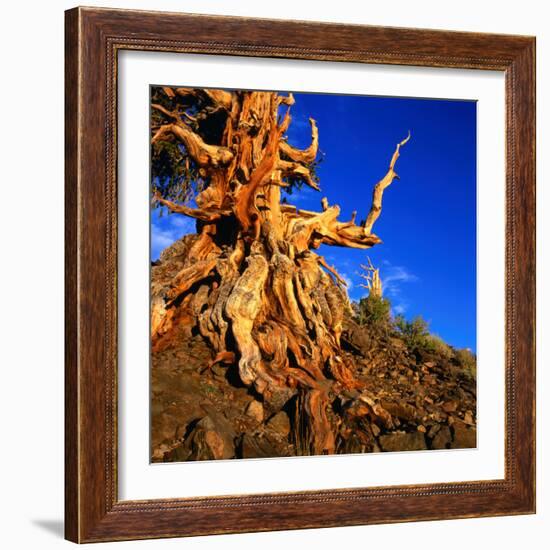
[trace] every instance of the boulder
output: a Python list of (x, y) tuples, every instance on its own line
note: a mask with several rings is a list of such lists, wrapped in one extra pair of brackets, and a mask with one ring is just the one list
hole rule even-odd
[(259, 401), (253, 400), (248, 405), (246, 408), (246, 415), (255, 420), (259, 423), (263, 422), (264, 418), (264, 414), (263, 405)]
[(195, 460), (210, 460), (229, 459), (235, 457), (235, 447), (234, 442), (236, 435), (230, 423), (223, 417), (219, 414), (211, 412), (209, 414), (198, 421), (183, 444), (176, 447), (169, 453), (166, 458), (172, 461)]
[(453, 441), (451, 447), (455, 449), (466, 448), (476, 448), (477, 444), (477, 433), (475, 428), (471, 428), (467, 427), (464, 423), (460, 422), (455, 422), (453, 425)]
[(347, 318), (342, 335), (342, 341), (349, 346), (359, 352), (367, 354), (371, 346), (371, 338), (369, 332), (355, 322)]
[(442, 425), (433, 438), (431, 445), (431, 448), (436, 450), (447, 449), (449, 448), (452, 440), (450, 430), (448, 426)]
[(267, 434), (257, 434), (253, 435), (249, 434), (244, 434), (241, 441), (241, 454), (242, 458), (261, 458), (280, 457), (291, 456), (294, 454), (290, 446), (277, 437), (271, 437)]
[(291, 428), (290, 424), (290, 420), (288, 416), (285, 412), (281, 411), (273, 416), (267, 423), (267, 427), (284, 437), (288, 437)]
[(387, 452), (404, 451), (427, 450), (424, 434), (417, 431), (412, 433), (393, 433), (380, 436), (379, 441), (382, 450)]
[(457, 404), (458, 405), (457, 401), (451, 400), (452, 401), (447, 401), (443, 403), (442, 408), (446, 413), (456, 412), (457, 408)]
[(415, 407), (407, 403), (403, 402), (390, 402), (383, 400), (381, 403), (382, 407), (392, 415), (406, 421), (411, 421), (415, 419), (417, 415), (417, 411)]

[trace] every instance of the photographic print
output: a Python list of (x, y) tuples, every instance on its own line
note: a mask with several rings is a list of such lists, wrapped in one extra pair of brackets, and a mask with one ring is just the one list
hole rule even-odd
[(65, 13), (65, 537), (78, 543), (526, 514), (536, 512), (535, 395), (536, 199), (535, 125), (536, 39), (526, 36), (78, 7)]
[(476, 102), (437, 98), (380, 97), (280, 91), (232, 90), (156, 85), (150, 87), (151, 245), (151, 461), (166, 462), (476, 448)]

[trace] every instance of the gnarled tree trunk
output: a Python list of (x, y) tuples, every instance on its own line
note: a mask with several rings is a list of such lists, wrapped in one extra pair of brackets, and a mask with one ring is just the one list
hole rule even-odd
[(300, 210), (281, 201), (281, 187), (300, 183), (319, 189), (311, 168), (317, 156), (318, 128), (311, 118), (311, 146), (301, 151), (288, 144), (285, 137), (294, 98), (270, 92), (234, 92), (180, 88), (157, 88), (153, 107), (156, 123), (151, 134), (153, 147), (163, 143), (177, 146), (185, 167), (202, 183), (193, 201), (171, 200), (159, 184), (153, 199), (175, 213), (196, 218), (196, 233), (184, 255), (182, 269), (152, 290), (152, 350), (160, 350), (170, 345), (181, 323), (201, 333), (213, 349), (212, 364), (220, 362), (237, 369), (242, 382), (255, 390), (267, 409), (273, 413), (290, 404), (295, 408), (293, 437), (299, 454), (324, 454), (336, 452), (338, 427), (331, 405), (337, 394), (357, 387), (353, 365), (347, 362), (340, 346), (343, 319), (349, 306), (345, 284), (336, 271), (314, 252), (321, 244), (366, 249), (381, 241), (371, 230), (382, 209), (382, 193), (395, 177), (394, 166), (401, 147), (409, 138), (398, 144), (387, 174), (375, 187), (372, 207), (363, 225), (356, 225), (355, 220), (339, 221), (340, 208), (323, 199), (320, 212)]

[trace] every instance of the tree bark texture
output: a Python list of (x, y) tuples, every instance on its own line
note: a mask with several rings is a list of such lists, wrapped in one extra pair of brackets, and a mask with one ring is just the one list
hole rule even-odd
[(196, 219), (196, 232), (182, 251), (182, 268), (174, 273), (164, 273), (152, 290), (151, 330), (153, 352), (163, 350), (172, 344), (182, 326), (201, 334), (212, 349), (212, 361), (206, 368), (218, 362), (236, 370), (241, 381), (252, 389), (271, 414), (291, 405), (295, 412), (291, 436), (300, 454), (332, 454), (342, 442), (332, 404), (340, 393), (359, 390), (353, 366), (341, 351), (342, 322), (350, 306), (343, 278), (315, 251), (322, 244), (366, 250), (382, 241), (371, 230), (382, 209), (383, 192), (397, 176), (394, 170), (400, 149), (410, 136), (397, 145), (387, 173), (374, 188), (373, 199), (364, 224), (355, 224), (355, 213), (351, 220), (340, 220), (340, 207), (323, 198), (320, 211), (306, 211), (281, 201), (281, 188), (298, 183), (320, 190), (312, 169), (318, 153), (319, 133), (315, 120), (311, 119), (311, 145), (302, 151), (286, 141), (294, 97), (273, 92), (241, 92), (165, 87), (156, 91), (162, 101), (151, 105), (157, 122), (151, 132), (152, 147), (162, 142), (179, 146), (183, 163), (192, 164), (202, 184), (192, 201), (173, 201), (158, 188), (153, 191), (153, 204), (161, 204), (174, 214)]

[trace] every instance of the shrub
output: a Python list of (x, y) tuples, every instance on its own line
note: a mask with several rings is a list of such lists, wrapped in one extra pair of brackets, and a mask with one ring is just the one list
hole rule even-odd
[(455, 349), (454, 354), (455, 360), (465, 373), (474, 379), (476, 376), (477, 364), (477, 360), (475, 354), (471, 350), (467, 349)]
[(420, 315), (416, 317), (411, 321), (407, 320), (403, 315), (397, 315), (394, 322), (396, 328), (399, 334), (406, 344), (408, 348), (412, 351), (420, 350), (425, 348), (428, 335), (429, 337), (428, 324)]
[(388, 299), (371, 295), (365, 298), (362, 298), (359, 302), (354, 304), (355, 319), (358, 324), (363, 325), (367, 325), (372, 329), (388, 330), (390, 322), (390, 313), (391, 305)]
[(411, 351), (421, 351), (437, 355), (449, 361), (453, 356), (453, 349), (438, 336), (429, 332), (428, 327), (428, 323), (419, 315), (410, 322), (401, 315), (397, 315), (395, 319), (394, 324), (400, 336)]
[(438, 336), (434, 334), (429, 334), (424, 337), (423, 345), (425, 350), (438, 356), (446, 360), (451, 360), (453, 356), (453, 349), (447, 344)]

